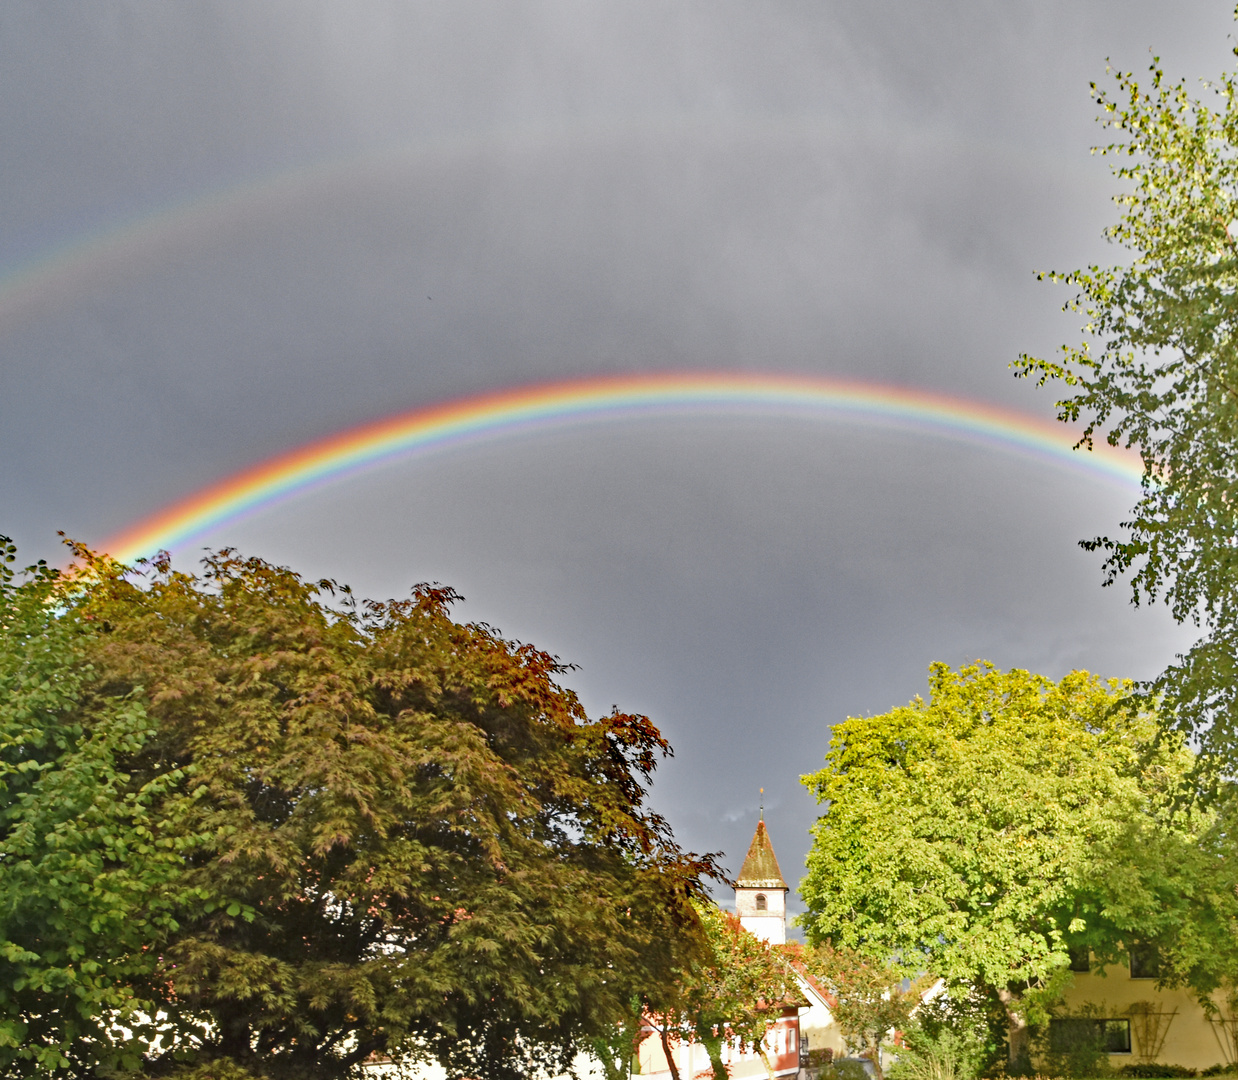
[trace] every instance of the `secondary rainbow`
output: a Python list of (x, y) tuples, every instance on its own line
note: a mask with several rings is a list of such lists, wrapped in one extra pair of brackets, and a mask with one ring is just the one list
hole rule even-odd
[[(479, 152), (528, 153), (556, 149), (616, 146), (624, 138), (727, 139), (754, 137), (820, 144), (822, 140), (879, 138), (905, 147), (924, 132), (839, 124), (833, 116), (810, 112), (779, 115), (765, 113), (716, 115), (687, 112), (600, 123), (595, 117), (575, 128), (560, 125), (514, 125), (428, 137), (411, 144), (389, 144), (354, 155), (316, 159), (246, 177), (234, 184), (201, 190), (165, 204), (141, 208), (129, 220), (114, 220), (73, 236), (0, 273), (0, 334), (36, 312), (53, 310), (88, 288), (111, 285), (131, 272), (147, 272), (171, 259), (177, 262), (206, 243), (247, 231), (301, 203), (303, 213), (318, 199), (352, 198), (355, 188), (373, 177), (416, 176), (437, 165), (463, 161)], [(958, 155), (1009, 157), (1022, 174), (1032, 170), (1060, 176), (1061, 162), (1028, 155), (1024, 146), (990, 141), (976, 142), (955, 138), (948, 147)], [(935, 149), (944, 149), (939, 132), (932, 137)]]
[(125, 562), (184, 546), (296, 494), (396, 460), (483, 441), (517, 437), (523, 433), (583, 424), (590, 425), (658, 416), (695, 415), (717, 416), (757, 415), (825, 421), (844, 420), (918, 430), (1072, 468), (1136, 489), (1143, 471), (1137, 454), (1101, 444), (1091, 451), (1071, 449), (1077, 433), (1064, 425), (972, 400), (886, 384), (818, 378), (725, 372), (693, 372), (596, 378), (521, 387), (432, 406), (385, 418), (310, 443), (231, 475), (134, 524), (105, 543), (103, 549)]

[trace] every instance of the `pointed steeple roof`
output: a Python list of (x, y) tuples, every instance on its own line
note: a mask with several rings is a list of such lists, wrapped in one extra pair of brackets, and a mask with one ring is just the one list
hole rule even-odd
[(759, 822), (748, 852), (736, 882), (736, 888), (757, 888), (786, 890), (789, 888), (783, 878), (764, 823), (763, 817)]

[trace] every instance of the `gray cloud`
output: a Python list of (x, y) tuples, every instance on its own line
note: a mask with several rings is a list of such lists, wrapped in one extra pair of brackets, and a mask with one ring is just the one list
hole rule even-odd
[[(54, 554), (55, 528), (93, 541), (214, 479), (303, 441), (398, 410), (505, 386), (595, 373), (716, 368), (842, 375), (920, 386), (1050, 415), (1049, 395), (1011, 381), (1006, 365), (1021, 349), (1048, 350), (1074, 330), (1033, 270), (1110, 257), (1100, 237), (1115, 184), (1086, 148), (1100, 137), (1086, 90), (1108, 57), (1138, 69), (1154, 45), (1172, 72), (1209, 77), (1231, 63), (1227, 4), (995, 3), (422, 4), (102, 5), (89, 9), (29, 2), (0, 10), (0, 449), (0, 524), (32, 556)], [(390, 595), (423, 578), (451, 581), (470, 597), (463, 610), (582, 664), (573, 679), (592, 710), (617, 704), (650, 712), (678, 747), (656, 791), (686, 842), (743, 856), (760, 785), (784, 868), (794, 875), (815, 810), (795, 779), (818, 764), (836, 719), (889, 708), (923, 689), (927, 663), (981, 657), (1059, 675), (1075, 664), (1114, 674), (1149, 675), (1183, 640), (1161, 613), (1133, 612), (1073, 541), (1114, 527), (1129, 496), (1072, 473), (924, 436), (859, 428), (697, 420), (630, 424), (530, 438), (394, 467), (305, 497), (209, 538)]]

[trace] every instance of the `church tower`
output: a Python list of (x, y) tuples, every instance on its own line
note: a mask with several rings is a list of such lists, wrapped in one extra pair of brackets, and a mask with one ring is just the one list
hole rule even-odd
[(766, 828), (762, 814), (748, 852), (736, 882), (735, 891), (736, 910), (742, 926), (758, 937), (772, 944), (784, 944), (786, 940), (786, 899), (788, 887), (781, 874)]

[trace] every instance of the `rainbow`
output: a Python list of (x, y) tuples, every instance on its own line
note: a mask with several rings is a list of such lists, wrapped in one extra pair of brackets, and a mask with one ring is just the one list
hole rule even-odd
[[(622, 138), (791, 140), (820, 142), (829, 139), (884, 138), (904, 146), (926, 137), (922, 131), (892, 128), (887, 131), (838, 123), (836, 117), (809, 112), (784, 116), (764, 114), (666, 114), (625, 123), (592, 119), (579, 127), (516, 125), (425, 138), (412, 145), (393, 144), (369, 149), (360, 155), (327, 157), (273, 169), (230, 184), (191, 193), (162, 205), (139, 210), (131, 218), (104, 223), (48, 247), (17, 265), (0, 269), (0, 334), (75, 297), (79, 293), (230, 234), (244, 234), (245, 229), (297, 204), (312, 205), (315, 200), (341, 197), (373, 178), (419, 173), (437, 164), (448, 164), (484, 150), (530, 153), (557, 148), (609, 145)], [(1060, 176), (1062, 164), (1027, 154), (1022, 144), (954, 138), (948, 145), (935, 133), (930, 140), (936, 149), (950, 148), (958, 155), (981, 153), (990, 162), (999, 154), (1024, 173), (1034, 170)]]
[(1141, 459), (1133, 452), (1098, 444), (1092, 451), (1072, 450), (1073, 440), (1066, 426), (975, 401), (906, 387), (823, 378), (727, 372), (695, 372), (603, 377), (515, 388), (423, 408), (371, 422), (301, 446), (225, 478), (141, 520), (101, 545), (121, 562), (131, 562), (164, 549), (176, 549), (295, 495), (392, 461), (534, 431), (666, 415), (763, 416), (817, 420), (846, 419), (925, 432), (1075, 469), (1129, 488), (1138, 486), (1142, 475)]

